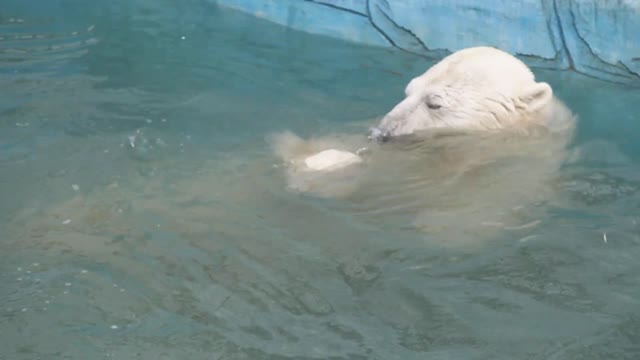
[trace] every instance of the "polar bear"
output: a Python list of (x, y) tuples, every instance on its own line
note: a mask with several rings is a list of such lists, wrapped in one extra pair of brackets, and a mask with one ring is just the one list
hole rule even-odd
[(345, 134), (303, 139), (291, 133), (282, 133), (271, 138), (276, 152), (287, 164), (287, 181), (290, 188), (304, 193), (344, 200), (360, 214), (368, 213), (388, 218), (409, 213), (416, 215), (414, 224), (422, 228), (440, 228), (445, 224), (459, 228), (481, 224), (506, 224), (505, 214), (529, 204), (544, 201), (553, 189), (549, 184), (566, 158), (566, 148), (572, 137), (576, 119), (566, 106), (554, 96), (552, 89), (547, 83), (537, 82), (531, 70), (519, 59), (501, 50), (489, 47), (476, 47), (454, 52), (408, 83), (405, 90), (406, 97), (386, 114), (370, 131), (368, 140), (364, 128), (360, 134)]
[(411, 80), (405, 89), (406, 97), (389, 112), (372, 132), (372, 137), (385, 141), (392, 137), (416, 133), (427, 130), (442, 129), (457, 131), (491, 131), (513, 129), (520, 131), (533, 127), (561, 128), (573, 126), (571, 117), (554, 117), (554, 112), (559, 106), (554, 99), (551, 87), (546, 82), (536, 82), (533, 74), (523, 62), (508, 53), (492, 47), (475, 47), (458, 51), (448, 56), (421, 75)]
[[(535, 81), (534, 75), (524, 63), (510, 54), (492, 47), (475, 47), (458, 51), (446, 57), (423, 74), (411, 80), (405, 90), (405, 99), (395, 106), (382, 120), (379, 125), (370, 129), (369, 138), (383, 142), (402, 135), (415, 135), (430, 131), (453, 132), (528, 131), (546, 129), (558, 132), (573, 128), (573, 117), (559, 114), (568, 110), (554, 98), (552, 89), (547, 83)], [(307, 170), (329, 172), (362, 162), (360, 155), (343, 149), (322, 149), (318, 153), (309, 155), (304, 161)]]

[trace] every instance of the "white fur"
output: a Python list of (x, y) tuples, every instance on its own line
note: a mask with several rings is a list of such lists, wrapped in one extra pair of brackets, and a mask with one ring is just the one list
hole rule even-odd
[(381, 121), (379, 128), (382, 132), (392, 136), (410, 134), (425, 130), (441, 128), (470, 131), (483, 131), (503, 129), (516, 125), (543, 122), (547, 119), (552, 106), (553, 91), (548, 84), (536, 81), (530, 69), (520, 60), (505, 52), (491, 47), (477, 47), (461, 50), (446, 57), (423, 74), (413, 79), (405, 89), (406, 98), (394, 107)]

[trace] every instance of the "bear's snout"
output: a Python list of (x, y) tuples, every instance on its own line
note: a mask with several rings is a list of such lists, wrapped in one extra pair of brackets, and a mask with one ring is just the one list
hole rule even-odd
[(374, 140), (380, 142), (387, 142), (390, 138), (391, 137), (390, 132), (386, 131), (383, 131), (376, 127), (370, 128), (370, 129), (368, 137), (369, 140)]

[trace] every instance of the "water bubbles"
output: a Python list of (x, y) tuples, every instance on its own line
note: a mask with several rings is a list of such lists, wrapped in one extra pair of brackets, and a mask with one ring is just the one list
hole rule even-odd
[(379, 129), (376, 127), (371, 127), (370, 130), (368, 138), (370, 140), (375, 140), (379, 139), (383, 137), (383, 131)]
[(116, 325), (111, 325), (110, 329), (111, 328), (113, 330), (117, 330), (119, 327)]
[(133, 148), (135, 148), (136, 144), (135, 145), (136, 140), (136, 136), (134, 135), (129, 135), (128, 138), (130, 147)]
[(66, 290), (62, 293), (65, 295), (69, 294), (69, 291), (66, 291)]
[(164, 142), (156, 140), (150, 136), (150, 135), (147, 131), (143, 132), (142, 130), (138, 129), (134, 134), (128, 135), (127, 140), (124, 144), (128, 144), (129, 152), (130, 155), (137, 160), (147, 161), (155, 158), (160, 155), (155, 147), (157, 145), (165, 145)]
[(82, 269), (81, 272), (81, 274), (85, 274), (89, 272), (85, 269)]
[(74, 191), (79, 191), (80, 188), (79, 185), (75, 184), (72, 184), (71, 186)]
[(23, 279), (22, 277), (19, 277), (15, 280), (20, 281), (24, 280)]
[(186, 39), (186, 36), (182, 36), (181, 39), (184, 40)]
[(34, 267), (38, 267), (39, 265), (40, 264), (36, 262), (31, 265)]
[(50, 300), (45, 300), (45, 302), (44, 300), (45, 304), (50, 304)]
[(70, 224), (71, 220), (72, 219), (67, 219), (62, 222), (63, 225), (67, 225)]
[(69, 282), (68, 282), (64, 284), (66, 288), (67, 287), (71, 287), (69, 286), (73, 285)]
[(162, 118), (161, 121), (162, 122), (164, 123), (168, 121), (167, 120), (166, 118)]
[(17, 271), (20, 272), (22, 271), (22, 267), (17, 267)]
[(21, 312), (26, 312), (28, 310), (25, 306), (25, 308), (23, 308), (22, 307)]
[(154, 121), (153, 120), (148, 118), (144, 120), (146, 121), (146, 123), (150, 124)]

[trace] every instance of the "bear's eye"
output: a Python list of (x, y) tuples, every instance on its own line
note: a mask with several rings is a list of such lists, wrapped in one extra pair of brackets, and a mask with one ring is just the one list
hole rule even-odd
[(427, 102), (427, 107), (430, 109), (436, 110), (441, 108), (442, 106), (440, 104), (429, 102)]

